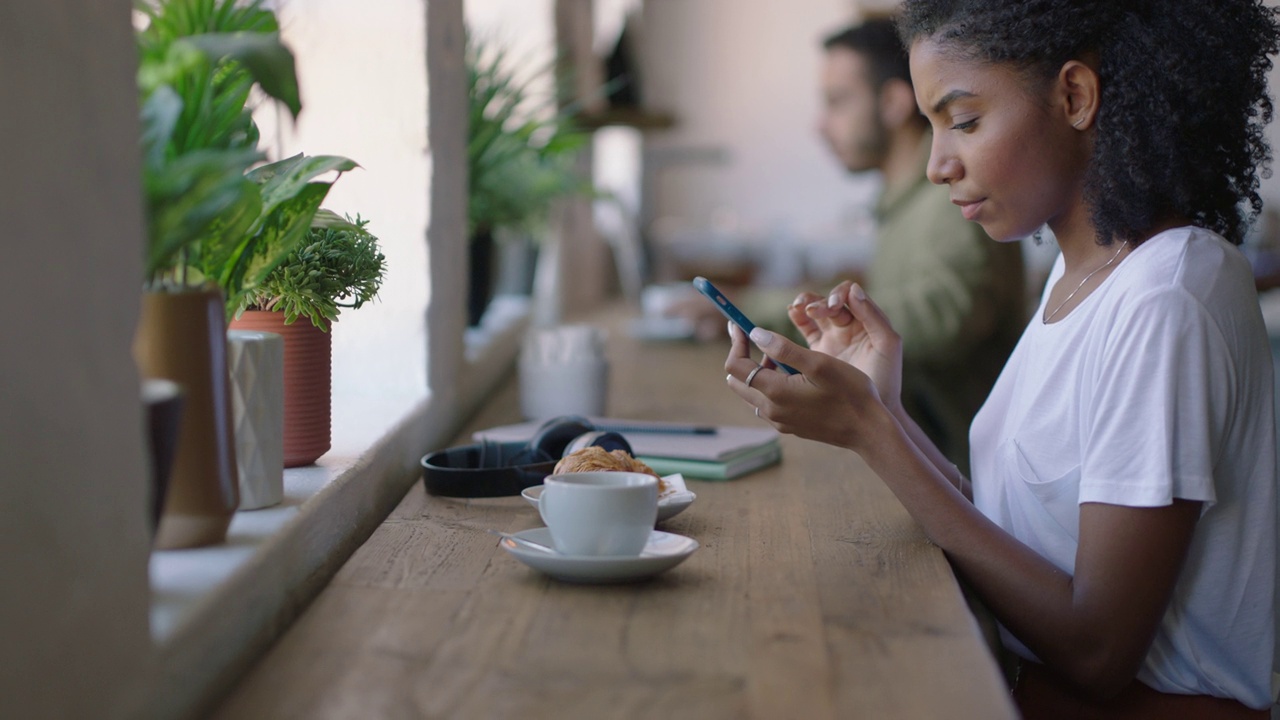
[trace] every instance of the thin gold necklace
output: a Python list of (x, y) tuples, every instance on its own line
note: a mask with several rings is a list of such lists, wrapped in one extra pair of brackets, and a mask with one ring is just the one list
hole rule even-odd
[(1127, 245), (1127, 241), (1123, 241), (1117, 251), (1106, 263), (1092, 271), (1084, 277), (1078, 286), (1046, 317), (1043, 323), (1048, 324), (1062, 309), (1083, 287), (1087, 281), (1099, 272), (1106, 268), (1111, 266), (1116, 261)]

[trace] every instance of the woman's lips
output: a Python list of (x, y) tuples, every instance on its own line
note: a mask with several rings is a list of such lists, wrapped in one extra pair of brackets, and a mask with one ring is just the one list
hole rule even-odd
[(985, 200), (952, 200), (953, 203), (959, 206), (966, 220), (973, 221), (978, 214)]

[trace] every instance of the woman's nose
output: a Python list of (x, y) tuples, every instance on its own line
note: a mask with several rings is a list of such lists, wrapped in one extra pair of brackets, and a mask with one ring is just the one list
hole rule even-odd
[(963, 177), (963, 166), (950, 150), (935, 140), (931, 148), (931, 152), (925, 174), (932, 183), (940, 185), (949, 184)]

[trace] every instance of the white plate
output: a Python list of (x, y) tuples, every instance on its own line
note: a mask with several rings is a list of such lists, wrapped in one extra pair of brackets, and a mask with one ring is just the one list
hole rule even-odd
[[(662, 522), (678, 514), (690, 506), (696, 498), (696, 494), (686, 489), (682, 475), (678, 474), (662, 478), (673, 486), (675, 490), (659, 498), (656, 522)], [(520, 495), (536, 508), (544, 486), (536, 485), (524, 489)]]
[[(637, 556), (571, 556), (530, 549), (506, 539), (500, 540), (500, 546), (527, 566), (563, 581), (581, 583), (607, 583), (639, 581), (659, 574), (678, 565), (699, 548), (699, 543), (692, 538), (654, 530), (643, 551)], [(517, 532), (515, 536), (532, 542), (551, 547), (552, 541), (549, 529), (544, 527)]]

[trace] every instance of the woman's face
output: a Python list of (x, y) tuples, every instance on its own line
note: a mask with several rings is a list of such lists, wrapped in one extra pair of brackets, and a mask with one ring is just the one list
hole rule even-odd
[(1010, 67), (960, 59), (945, 53), (929, 38), (916, 41), (910, 50), (910, 64), (917, 103), (934, 128), (927, 174), (932, 183), (949, 185), (952, 202), (960, 206), (966, 219), (978, 222), (993, 239), (1004, 241), (1027, 237), (1047, 222), (1059, 234), (1059, 225), (1081, 216), (1083, 172), (1087, 155), (1082, 144), (1084, 134), (1074, 130), (1056, 105), (1052, 88), (1033, 88), (1026, 78)]

